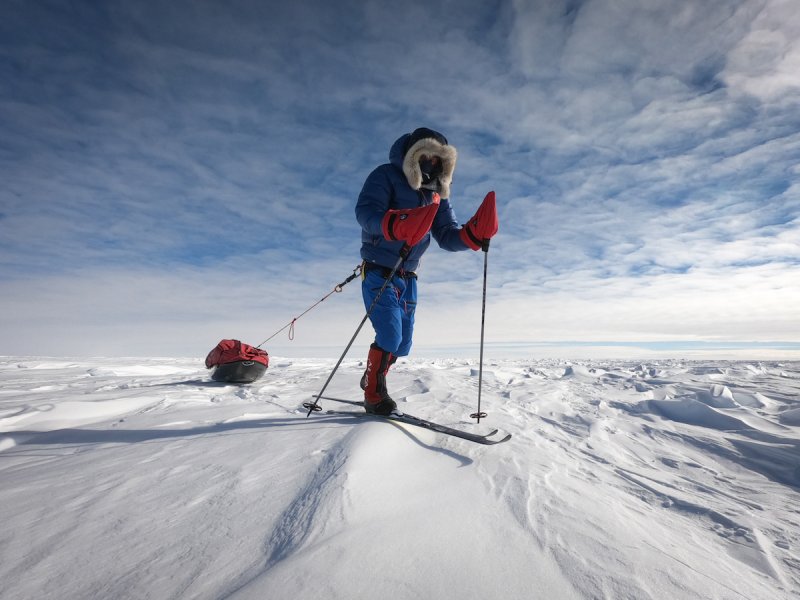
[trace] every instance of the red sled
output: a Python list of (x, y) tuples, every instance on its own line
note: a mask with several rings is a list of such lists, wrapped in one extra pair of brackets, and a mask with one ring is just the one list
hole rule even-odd
[(211, 376), (214, 381), (229, 383), (252, 383), (264, 375), (269, 363), (269, 357), (267, 352), (237, 340), (229, 339), (224, 339), (209, 353), (205, 360), (206, 368), (215, 368)]

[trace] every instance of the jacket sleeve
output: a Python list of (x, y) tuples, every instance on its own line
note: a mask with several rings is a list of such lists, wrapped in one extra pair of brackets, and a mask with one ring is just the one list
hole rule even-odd
[(456, 219), (454, 211), (448, 199), (442, 199), (431, 229), (433, 237), (441, 248), (448, 251), (458, 251), (467, 250), (468, 246), (461, 240), (459, 232), (461, 228)]
[(392, 193), (391, 183), (385, 172), (379, 167), (368, 176), (359, 195), (355, 209), (356, 217), (363, 230), (372, 235), (383, 236), (381, 223), (385, 213), (389, 210)]

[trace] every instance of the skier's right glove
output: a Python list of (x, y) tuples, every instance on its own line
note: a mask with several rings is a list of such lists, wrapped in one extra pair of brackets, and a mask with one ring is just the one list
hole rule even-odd
[(382, 231), (385, 238), (390, 241), (402, 241), (410, 247), (412, 247), (421, 241), (429, 231), (439, 206), (440, 196), (434, 192), (432, 203), (425, 206), (408, 209), (395, 209), (387, 211), (382, 220)]

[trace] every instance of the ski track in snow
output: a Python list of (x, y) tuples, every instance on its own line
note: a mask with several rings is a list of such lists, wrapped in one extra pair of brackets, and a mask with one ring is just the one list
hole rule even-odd
[[(403, 359), (392, 369), (388, 383), (402, 411), (476, 433), (495, 428), (514, 434), (508, 443), (488, 448), (401, 424), (317, 413), (307, 419), (300, 405), (319, 392), (335, 361), (275, 358), (263, 379), (245, 387), (212, 383), (199, 361), (187, 359), (70, 359), (0, 357), (0, 599), (84, 598), (455, 598), (800, 598), (800, 363), (753, 362), (497, 360), (484, 364), (482, 406), (489, 416), (478, 425), (467, 416), (476, 409), (478, 374), (476, 361)], [(358, 399), (361, 361), (345, 360), (325, 395)]]

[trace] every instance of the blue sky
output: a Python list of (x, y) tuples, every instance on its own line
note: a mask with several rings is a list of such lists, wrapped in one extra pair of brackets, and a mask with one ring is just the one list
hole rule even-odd
[[(8, 0), (0, 31), (0, 354), (203, 355), (223, 336), (259, 343), (328, 292), (358, 264), (359, 230), (352, 210), (363, 181), (400, 135), (422, 125), (441, 130), (460, 153), (450, 198), (461, 221), (472, 215), (487, 191), (496, 190), (501, 228), (490, 249), (486, 339), (493, 344), (619, 344), (653, 349), (653, 343), (776, 346), (786, 355), (800, 351), (800, 23), (793, 0), (650, 0), (351, 2), (176, 1), (78, 2)], [(479, 339), (482, 253), (448, 253), (434, 247), (426, 255), (421, 271), (416, 348), (476, 348)], [(265, 347), (275, 355), (339, 354), (364, 313), (356, 282), (299, 321), (294, 342), (279, 335)], [(371, 341), (367, 327), (353, 353)]]

